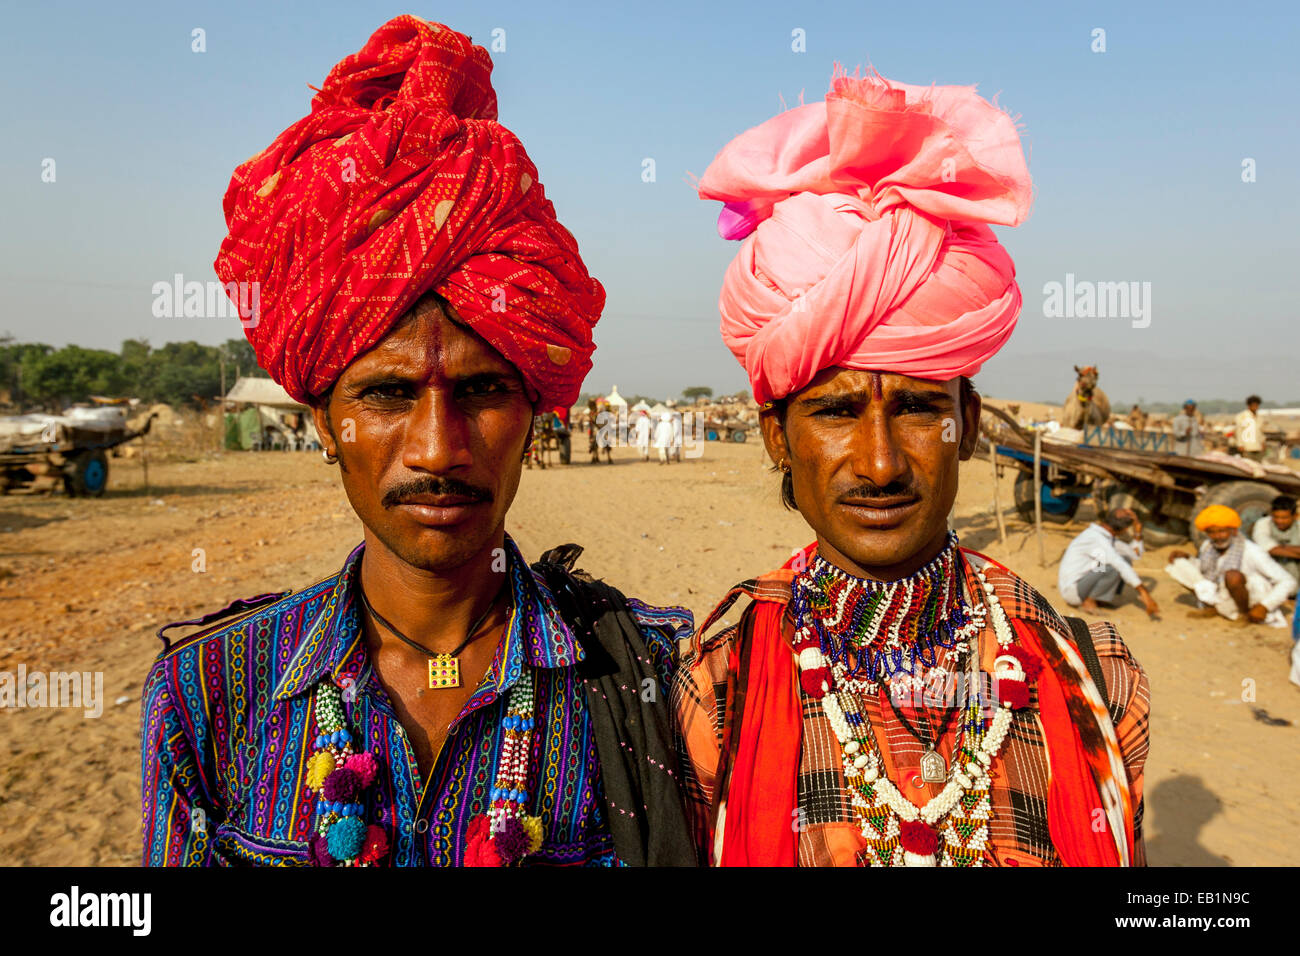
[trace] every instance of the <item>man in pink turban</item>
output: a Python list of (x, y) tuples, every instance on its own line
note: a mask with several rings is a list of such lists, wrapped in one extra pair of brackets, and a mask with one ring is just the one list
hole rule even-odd
[[(947, 520), (956, 496), (959, 464), (975, 451), (981, 403), (969, 379), (1007, 341), (1022, 303), (1012, 262), (988, 226), (1021, 223), (1030, 207), (1031, 185), (1013, 120), (966, 87), (916, 87), (868, 77), (836, 75), (825, 101), (790, 110), (737, 137), (722, 150), (699, 182), (700, 197), (724, 202), (718, 228), (724, 238), (744, 240), (727, 271), (719, 303), (723, 338), (749, 374), (767, 450), (782, 472), (782, 497), (817, 533), (784, 567), (734, 587), (700, 629), (675, 679), (672, 697), (687, 760), (685, 784), (698, 845), (718, 865), (1124, 865), (1142, 861), (1141, 794), (1148, 708), (1146, 678), (1110, 624), (1063, 620), (1029, 585), (993, 560), (959, 547)], [(735, 626), (708, 632), (743, 593), (753, 598)]]
[(519, 140), (498, 121), (488, 53), (448, 27), (404, 15), (389, 22), (330, 72), (306, 115), (236, 170), (224, 200), (229, 231), (215, 266), (228, 289), (256, 288), (258, 309), (244, 324), (261, 366), (312, 411), (324, 449), (365, 532), (339, 572), (296, 593), (260, 595), (189, 623), (200, 627), (164, 650), (147, 678), (143, 707), (143, 839), (148, 865), (692, 865), (669, 714), (641, 689), (670, 681), (678, 638), (690, 633), (691, 615), (682, 609), (649, 607), (570, 569), (582, 548), (564, 545), (530, 566), (504, 528), (538, 412), (572, 405), (588, 368), (605, 291), (588, 273)]

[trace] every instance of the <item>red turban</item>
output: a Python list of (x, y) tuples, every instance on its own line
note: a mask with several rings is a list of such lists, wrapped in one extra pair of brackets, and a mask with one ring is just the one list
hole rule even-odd
[(605, 290), (587, 271), (572, 235), (560, 224), (521, 142), (498, 122), (489, 53), (446, 26), (403, 15), (378, 28), (361, 51), (337, 63), (312, 101), (311, 113), (285, 130), (268, 148), (236, 169), (223, 203), (229, 231), (214, 266), (223, 283), (240, 282), (256, 290), (260, 310), (244, 329), (261, 365), (294, 397), (305, 402), (328, 389), (352, 360), (373, 348), (420, 297), (433, 290), (449, 301), (463, 321), (517, 367), (544, 407), (572, 404), (591, 365), (592, 330), (605, 304)]

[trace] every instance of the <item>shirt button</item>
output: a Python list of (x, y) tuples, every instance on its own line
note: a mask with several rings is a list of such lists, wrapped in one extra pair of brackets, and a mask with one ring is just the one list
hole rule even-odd
[(421, 819), (416, 822), (415, 827), (416, 832), (422, 834), (426, 833), (429, 827), (428, 821), (424, 819)]

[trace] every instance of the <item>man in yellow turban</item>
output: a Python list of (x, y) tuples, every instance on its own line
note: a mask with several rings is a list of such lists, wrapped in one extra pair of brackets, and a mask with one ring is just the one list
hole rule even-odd
[(1279, 607), (1296, 591), (1295, 582), (1264, 548), (1241, 534), (1241, 517), (1233, 508), (1214, 503), (1200, 511), (1195, 520), (1196, 529), (1205, 533), (1196, 559), (1183, 552), (1175, 552), (1166, 570), (1174, 579), (1195, 593), (1199, 606), (1195, 614), (1212, 617), (1216, 613), (1228, 619), (1245, 623), (1264, 623), (1276, 627), (1285, 627), (1287, 622)]

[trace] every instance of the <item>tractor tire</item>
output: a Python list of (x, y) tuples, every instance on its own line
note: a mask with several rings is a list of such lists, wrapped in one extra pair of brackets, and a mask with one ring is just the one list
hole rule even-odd
[(65, 475), (65, 488), (71, 497), (101, 497), (106, 489), (108, 474), (108, 461), (104, 451), (99, 449), (80, 453), (72, 461)]
[(747, 435), (745, 431), (741, 429), (737, 429), (732, 432), (732, 440), (736, 443), (744, 443), (747, 439)]
[[(1281, 493), (1273, 486), (1259, 481), (1230, 481), (1211, 486), (1198, 499), (1195, 508), (1196, 514), (1211, 504), (1225, 505), (1237, 511), (1241, 518), (1241, 533), (1249, 539), (1255, 521), (1270, 514), (1271, 501)], [(1192, 540), (1199, 547), (1206, 535), (1193, 527)]]
[[(1039, 491), (1042, 496), (1042, 519), (1045, 524), (1065, 524), (1072, 520), (1079, 506), (1080, 498), (1072, 495), (1057, 498), (1046, 484), (1042, 484)], [(1035, 518), (1035, 493), (1033, 475), (1027, 471), (1020, 471), (1017, 476), (1014, 488), (1015, 506), (1022, 520), (1033, 526)]]

